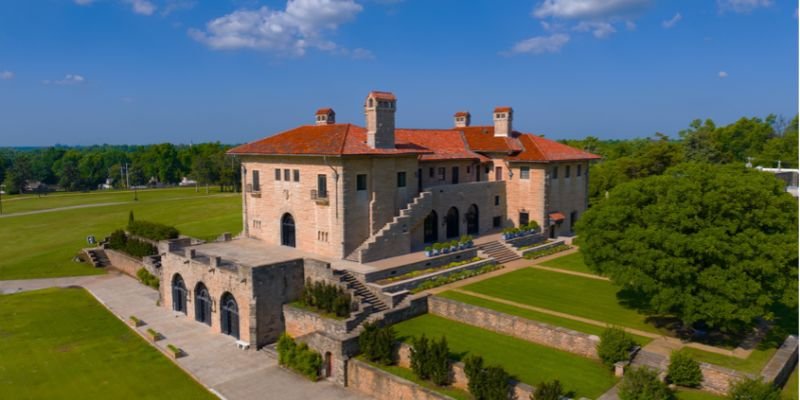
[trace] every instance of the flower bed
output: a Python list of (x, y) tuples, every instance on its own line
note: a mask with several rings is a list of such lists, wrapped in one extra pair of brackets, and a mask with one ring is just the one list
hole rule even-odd
[(445, 265), (409, 272), (405, 274), (399, 275), (377, 281), (376, 283), (380, 285), (385, 285), (391, 283), (413, 278), (431, 273), (456, 267), (483, 260), (485, 258), (475, 257), (474, 258), (467, 260), (452, 262)]
[(425, 281), (409, 291), (413, 294), (426, 290), (445, 285), (450, 283), (469, 278), (497, 270), (504, 267), (503, 265), (491, 264), (476, 270), (467, 270), (446, 276), (442, 276), (432, 280)]
[(571, 249), (571, 246), (567, 245), (562, 241), (556, 241), (551, 243), (531, 248), (523, 252), (523, 257), (530, 260), (539, 258), (547, 256)]
[(531, 221), (527, 224), (516, 228), (507, 228), (502, 231), (502, 236), (504, 240), (507, 240), (534, 234), (539, 232), (539, 224), (535, 221)]
[(464, 235), (458, 240), (453, 240), (449, 242), (435, 243), (433, 245), (425, 247), (424, 251), (427, 257), (431, 257), (456, 251), (470, 248), (474, 246), (473, 240), (472, 236)]

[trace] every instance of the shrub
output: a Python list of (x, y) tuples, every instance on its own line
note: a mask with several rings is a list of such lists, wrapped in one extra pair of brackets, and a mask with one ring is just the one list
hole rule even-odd
[(303, 305), (315, 308), (323, 312), (330, 313), (340, 317), (346, 317), (350, 315), (352, 300), (350, 294), (339, 286), (319, 281), (313, 283), (311, 279), (307, 279), (303, 291), (300, 301)]
[(659, 380), (657, 372), (648, 368), (645, 367), (628, 370), (625, 374), (619, 389), (618, 395), (621, 400), (669, 400), (674, 399), (674, 395), (667, 385)]
[(149, 243), (138, 239), (129, 238), (123, 230), (115, 230), (109, 237), (108, 245), (111, 249), (123, 252), (134, 257), (142, 258), (143, 257), (157, 254), (157, 248)]
[(769, 383), (765, 382), (761, 379), (745, 378), (733, 384), (727, 397), (732, 400), (780, 400), (780, 392), (778, 388)]
[(628, 359), (630, 350), (637, 344), (623, 329), (611, 327), (604, 330), (600, 337), (600, 342), (597, 347), (598, 355), (606, 366), (613, 367), (614, 363)]
[(531, 400), (560, 400), (564, 394), (563, 389), (561, 385), (559, 380), (554, 380), (547, 382), (542, 382), (537, 386), (535, 392), (535, 396), (533, 393), (529, 396)]
[(179, 232), (176, 228), (162, 224), (145, 221), (130, 221), (127, 229), (130, 234), (157, 241), (178, 238)]
[(127, 243), (127, 236), (124, 230), (119, 229), (112, 232), (109, 238), (108, 246), (116, 250), (120, 250), (124, 249)]
[(155, 289), (159, 289), (159, 279), (155, 276), (150, 273), (144, 268), (140, 268), (137, 272), (137, 277), (141, 283), (151, 287)]
[(670, 357), (670, 362), (667, 374), (667, 379), (674, 384), (687, 387), (696, 387), (701, 383), (703, 376), (698, 362), (693, 359), (687, 352), (681, 350), (673, 352)]
[(450, 379), (450, 369), (449, 350), (446, 339), (443, 335), (440, 340), (437, 342), (432, 341), (429, 350), (429, 372), (431, 381), (435, 384), (440, 386), (444, 386), (448, 384)]
[(543, 257), (557, 253), (567, 250), (571, 248), (569, 245), (563, 244), (560, 245), (541, 250), (526, 253), (524, 257), (527, 259), (535, 259)]
[(308, 348), (307, 344), (303, 343), (298, 345), (291, 337), (284, 333), (279, 339), (276, 347), (278, 352), (279, 360), (279, 364), (283, 366), (291, 369), (305, 376), (312, 381), (316, 381), (319, 376), (319, 372), (322, 365), (322, 358), (320, 354)]
[(502, 265), (492, 264), (483, 267), (477, 270), (462, 271), (443, 277), (441, 276), (435, 279), (426, 281), (409, 291), (413, 294), (461, 280), (493, 271), (502, 268)]
[(464, 359), (465, 367), (465, 372), (469, 380), (468, 385), (469, 391), (476, 400), (508, 400), (509, 392), (510, 387), (509, 383), (510, 377), (508, 373), (500, 367), (496, 366), (484, 367), (482, 357), (470, 355)]
[(379, 327), (373, 323), (364, 324), (364, 329), (359, 337), (359, 344), (361, 351), (368, 360), (385, 365), (391, 365), (393, 362), (393, 353), (395, 345), (395, 331), (391, 326)]
[(429, 349), (429, 342), (426, 336), (424, 334), (421, 336), (416, 338), (412, 338), (412, 346), (410, 359), (411, 363), (411, 369), (419, 378), (424, 380), (430, 378)]

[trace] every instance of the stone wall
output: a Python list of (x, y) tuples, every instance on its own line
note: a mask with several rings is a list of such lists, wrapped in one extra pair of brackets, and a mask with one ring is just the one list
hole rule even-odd
[(488, 258), (469, 263), (456, 267), (437, 271), (400, 281), (394, 282), (379, 286), (381, 291), (391, 293), (406, 290), (411, 290), (419, 286), (424, 282), (466, 271), (479, 269), (496, 263), (494, 259)]
[(436, 315), (491, 331), (516, 337), (525, 340), (590, 358), (598, 358), (596, 348), (599, 337), (518, 317), (481, 307), (475, 306), (444, 298), (432, 296), (428, 298), (428, 309), (431, 314)]
[(533, 245), (538, 243), (543, 242), (547, 239), (546, 235), (543, 233), (537, 233), (511, 239), (505, 240), (505, 242), (518, 249), (522, 247)]
[(738, 371), (711, 364), (700, 362), (700, 367), (703, 377), (703, 381), (702, 381), (699, 389), (721, 395), (727, 395), (728, 392), (732, 384), (746, 376), (749, 376)]
[(379, 280), (388, 278), (419, 270), (436, 267), (454, 262), (473, 258), (477, 256), (477, 248), (472, 248), (463, 250), (441, 255), (427, 258), (420, 261), (414, 262), (394, 268), (390, 268), (369, 272), (362, 275), (366, 282), (374, 282)]
[(142, 260), (131, 256), (122, 252), (106, 248), (104, 250), (113, 268), (125, 274), (137, 279), (137, 271), (145, 266)]
[(379, 369), (359, 360), (351, 359), (347, 364), (348, 387), (367, 396), (380, 400), (451, 400), (447, 397), (430, 390), (422, 387), (414, 383)]
[(762, 370), (760, 375), (767, 381), (773, 382), (779, 386), (783, 386), (786, 382), (789, 376), (797, 365), (798, 361), (798, 336), (790, 335), (784, 342)]
[(523, 250), (522, 251), (523, 256), (534, 253), (539, 251), (561, 246), (565, 244), (565, 240), (555, 240), (551, 242)]
[(283, 307), (283, 312), (285, 332), (292, 337), (299, 337), (310, 334), (314, 332), (324, 332), (328, 334), (343, 337), (348, 333), (346, 320), (338, 320), (324, 317), (317, 313), (307, 310), (305, 310), (290, 304), (285, 304)]

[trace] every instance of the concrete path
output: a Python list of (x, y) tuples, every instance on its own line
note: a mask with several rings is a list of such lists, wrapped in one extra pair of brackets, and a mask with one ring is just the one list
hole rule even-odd
[(167, 344), (172, 344), (184, 350), (186, 355), (175, 361), (178, 365), (202, 384), (223, 398), (229, 400), (279, 399), (293, 400), (312, 399), (328, 400), (339, 399), (367, 399), (365, 397), (329, 382), (311, 382), (278, 366), (275, 358), (262, 351), (248, 350), (238, 350), (232, 337), (212, 332), (208, 326), (188, 319), (185, 315), (156, 306), (157, 292), (124, 275), (112, 274), (102, 276), (48, 279), (24, 281), (0, 281), (0, 292), (11, 293), (22, 290), (33, 290), (47, 287), (79, 285), (84, 287), (112, 312), (126, 322), (132, 314), (146, 323), (135, 330), (143, 336), (149, 327), (161, 333), (165, 337), (154, 345), (165, 353)]

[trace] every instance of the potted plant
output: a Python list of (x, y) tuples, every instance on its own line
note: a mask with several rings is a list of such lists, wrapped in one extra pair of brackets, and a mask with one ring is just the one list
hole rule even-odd
[(473, 247), (474, 243), (473, 242), (473, 238), (471, 235), (467, 235), (466, 239), (466, 248), (470, 248)]
[(441, 248), (441, 254), (445, 254), (449, 253), (450, 249), (449, 248), (449, 244), (447, 243), (442, 243), (440, 244)]
[(432, 247), (430, 246), (426, 246), (424, 250), (426, 257), (431, 257), (432, 255)]
[(441, 252), (441, 247), (440, 243), (437, 242), (432, 245), (432, 250), (433, 248), (432, 254), (435, 256), (440, 254)]
[(453, 251), (457, 251), (458, 249), (458, 242), (457, 240), (453, 240), (449, 242), (450, 250)]

